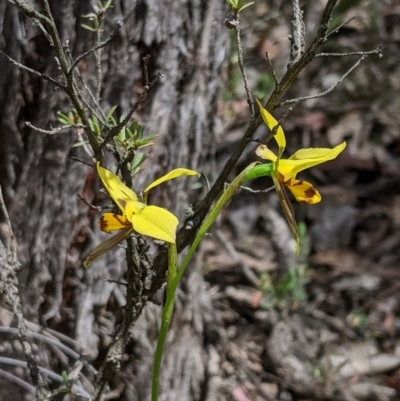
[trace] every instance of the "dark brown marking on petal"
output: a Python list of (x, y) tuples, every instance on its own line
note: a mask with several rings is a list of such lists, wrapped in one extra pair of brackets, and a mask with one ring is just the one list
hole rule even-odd
[(99, 226), (101, 231), (106, 231), (107, 229), (108, 224), (104, 217), (105, 216), (101, 216), (99, 220)]
[(308, 188), (305, 192), (305, 196), (308, 200), (309, 199), (313, 198), (316, 194), (317, 193), (315, 189), (312, 186)]
[(290, 185), (294, 187), (295, 186), (302, 185), (303, 184), (303, 180), (299, 180), (297, 183)]
[(125, 201), (121, 199), (117, 199), (117, 200), (120, 204), (122, 207), (123, 208), (125, 209), (126, 205), (126, 202)]

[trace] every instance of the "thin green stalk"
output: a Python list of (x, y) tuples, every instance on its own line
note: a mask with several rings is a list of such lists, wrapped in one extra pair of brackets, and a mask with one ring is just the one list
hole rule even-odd
[(243, 183), (249, 180), (247, 177), (250, 171), (256, 166), (257, 162), (251, 164), (237, 176), (231, 184), (227, 188), (220, 197), (214, 207), (213, 207), (201, 226), (188, 252), (179, 268), (175, 279), (173, 283), (174, 289), (177, 287), (184, 273), (198, 246), (209, 229), (219, 215), (225, 205), (233, 196)]
[(175, 244), (168, 244), (168, 270), (166, 298), (162, 313), (162, 321), (155, 353), (152, 380), (152, 396), (151, 401), (157, 401), (158, 399), (160, 370), (164, 347), (174, 308), (175, 294), (176, 290), (185, 271), (197, 248), (206, 233), (217, 218), (225, 205), (233, 196), (242, 184), (249, 179), (248, 174), (257, 163), (252, 163), (241, 173), (234, 180), (223, 193), (201, 226), (188, 252), (178, 270), (177, 269), (177, 252)]
[(162, 320), (155, 353), (152, 377), (152, 392), (151, 401), (158, 401), (160, 370), (165, 342), (171, 321), (174, 308), (175, 292), (177, 286), (172, 285), (175, 281), (177, 273), (177, 250), (175, 244), (168, 244), (168, 269), (166, 299), (162, 312)]

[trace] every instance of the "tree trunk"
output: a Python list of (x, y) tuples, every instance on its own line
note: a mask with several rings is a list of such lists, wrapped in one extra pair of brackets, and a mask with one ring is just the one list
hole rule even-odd
[[(67, 112), (70, 108), (68, 99), (50, 83), (16, 67), (0, 57), (0, 181), (18, 244), (19, 258), (22, 264), (19, 274), (25, 317), (31, 322), (67, 335), (79, 344), (78, 351), (97, 357), (96, 366), (100, 366), (111, 337), (122, 314), (125, 301), (124, 288), (104, 279), (121, 280), (125, 271), (124, 253), (117, 249), (106, 254), (87, 271), (82, 268), (82, 261), (90, 250), (106, 237), (97, 230), (98, 215), (77, 199), (80, 193), (90, 202), (97, 203), (100, 186), (93, 169), (72, 159), (72, 156), (89, 161), (83, 147), (72, 147), (79, 140), (73, 130), (50, 136), (24, 126), (27, 120), (37, 127), (48, 129), (58, 126), (57, 111)], [(146, 164), (146, 169), (135, 182), (135, 187), (142, 188), (155, 177), (173, 168), (182, 167), (202, 170), (214, 149), (214, 120), (228, 35), (223, 26), (224, 2), (220, 0), (171, 0), (162, 2), (151, 0), (115, 0), (104, 29), (103, 40), (111, 32), (117, 21), (122, 20), (123, 24), (116, 37), (102, 52), (103, 85), (101, 94), (103, 109), (107, 111), (114, 105), (118, 105), (117, 113), (126, 114), (142, 89), (142, 57), (151, 54), (150, 74), (161, 72), (164, 77), (150, 93), (148, 100), (135, 117), (144, 123), (147, 133), (157, 133), (159, 137)], [(215, 323), (211, 324), (211, 303), (205, 291), (203, 276), (193, 265), (182, 288), (165, 355), (161, 381), (161, 400), (215, 400), (209, 358), (215, 351), (210, 341), (217, 341)], [(120, 372), (110, 386), (121, 394), (115, 400), (145, 400), (149, 398), (152, 361), (160, 316), (160, 307), (152, 304), (147, 306), (136, 326)], [(5, 53), (22, 64), (57, 79), (59, 74), (53, 51), (38, 28), (5, 0), (0, 0), (0, 46)], [(63, 42), (67, 41), (74, 58), (94, 45), (93, 35), (81, 27), (82, 16), (91, 13), (91, 1), (51, 1), (52, 10)], [(155, 191), (155, 202), (168, 208), (183, 220), (185, 206), (196, 200), (188, 197), (190, 180), (175, 180), (165, 192)], [(65, 365), (60, 355), (42, 343), (37, 343), (38, 364), (59, 373), (73, 364)], [(31, 399), (13, 384), (0, 377), (1, 399)], [(2, 356), (24, 359), (17, 344), (10, 335), (2, 334)], [(93, 87), (95, 83), (95, 62), (92, 54), (79, 65), (82, 77)]]

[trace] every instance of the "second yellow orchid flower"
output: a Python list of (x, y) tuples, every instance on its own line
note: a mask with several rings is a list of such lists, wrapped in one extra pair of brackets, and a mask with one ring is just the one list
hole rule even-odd
[(287, 159), (281, 158), (286, 146), (286, 140), (284, 132), (278, 121), (262, 106), (260, 102), (256, 99), (264, 122), (274, 135), (275, 140), (278, 146), (278, 155), (276, 155), (265, 145), (260, 145), (256, 150), (256, 154), (263, 159), (271, 161), (275, 164), (274, 170), (272, 174), (272, 178), (283, 209), (295, 239), (298, 245), (299, 240), (293, 210), (285, 192), (283, 188), (288, 188), (294, 197), (298, 202), (304, 202), (310, 204), (315, 204), (321, 201), (321, 195), (310, 182), (296, 179), (297, 173), (314, 166), (336, 158), (342, 152), (346, 146), (346, 141), (332, 149), (328, 148), (316, 148), (300, 149)]
[(97, 171), (105, 187), (114, 201), (121, 210), (122, 215), (111, 213), (104, 213), (99, 220), (100, 229), (105, 232), (109, 233), (116, 230), (121, 230), (120, 233), (102, 243), (93, 250), (84, 262), (84, 266), (87, 267), (95, 259), (109, 250), (128, 237), (134, 231), (139, 234), (147, 236), (170, 243), (175, 243), (175, 233), (179, 222), (175, 215), (163, 208), (151, 205), (147, 205), (147, 195), (150, 190), (164, 182), (183, 176), (201, 176), (197, 171), (181, 168), (176, 169), (156, 180), (143, 191), (144, 202), (140, 202), (135, 192), (122, 183), (119, 177), (108, 170), (100, 166), (99, 161), (97, 164)]

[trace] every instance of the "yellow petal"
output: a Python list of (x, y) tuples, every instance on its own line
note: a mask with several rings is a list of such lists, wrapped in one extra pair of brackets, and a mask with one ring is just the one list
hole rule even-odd
[(277, 156), (265, 145), (259, 145), (256, 150), (256, 155), (265, 160), (269, 160), (273, 162), (276, 162), (277, 160)]
[(124, 215), (128, 221), (132, 222), (132, 216), (141, 212), (146, 206), (144, 203), (137, 201), (128, 201), (125, 206), (124, 213)]
[(265, 109), (259, 101), (257, 98), (256, 101), (259, 107), (260, 111), (262, 117), (264, 122), (270, 130), (272, 133), (274, 130), (274, 128), (278, 126), (275, 133), (274, 137), (278, 145), (279, 150), (278, 153), (278, 159), (281, 156), (286, 146), (286, 141), (284, 132), (278, 121)]
[(293, 181), (289, 184), (284, 185), (288, 187), (297, 202), (302, 202), (310, 204), (315, 204), (321, 202), (321, 196), (319, 192), (314, 188), (312, 184), (306, 181), (298, 180), (292, 180)]
[(144, 190), (144, 193), (147, 193), (148, 191), (164, 182), (183, 176), (193, 176), (195, 175), (200, 176), (200, 173), (196, 172), (196, 171), (183, 168), (179, 168), (171, 171), (167, 174), (156, 180), (151, 184)]
[(346, 146), (346, 142), (344, 142), (332, 149), (330, 148), (315, 148), (301, 149), (295, 152), (289, 159), (292, 160), (317, 159), (319, 160), (321, 159), (324, 161), (331, 160), (335, 158), (344, 150)]
[(138, 199), (135, 193), (122, 182), (119, 177), (108, 170), (101, 167), (99, 162), (97, 162), (97, 170), (100, 177), (103, 183), (110, 195), (114, 201), (120, 208), (123, 212), (127, 201), (132, 200), (137, 201)]
[(113, 231), (118, 230), (124, 229), (132, 226), (130, 222), (123, 216), (112, 213), (104, 213), (99, 220), (99, 222), (100, 230), (109, 233)]
[(132, 215), (131, 219), (133, 228), (137, 233), (171, 243), (175, 243), (176, 228), (179, 223), (178, 219), (171, 213), (167, 210), (156, 206), (145, 206), (140, 213)]
[(339, 145), (332, 149), (323, 148), (319, 148), (301, 149), (296, 152), (288, 159), (281, 159), (279, 162), (278, 170), (283, 176), (285, 181), (296, 177), (296, 174), (301, 171), (330, 160), (334, 159), (343, 151), (346, 146), (345, 141)]
[(103, 242), (93, 249), (83, 263), (84, 268), (88, 268), (91, 263), (97, 258), (116, 246), (125, 239), (129, 237), (129, 236), (133, 231), (131, 227), (129, 227)]

